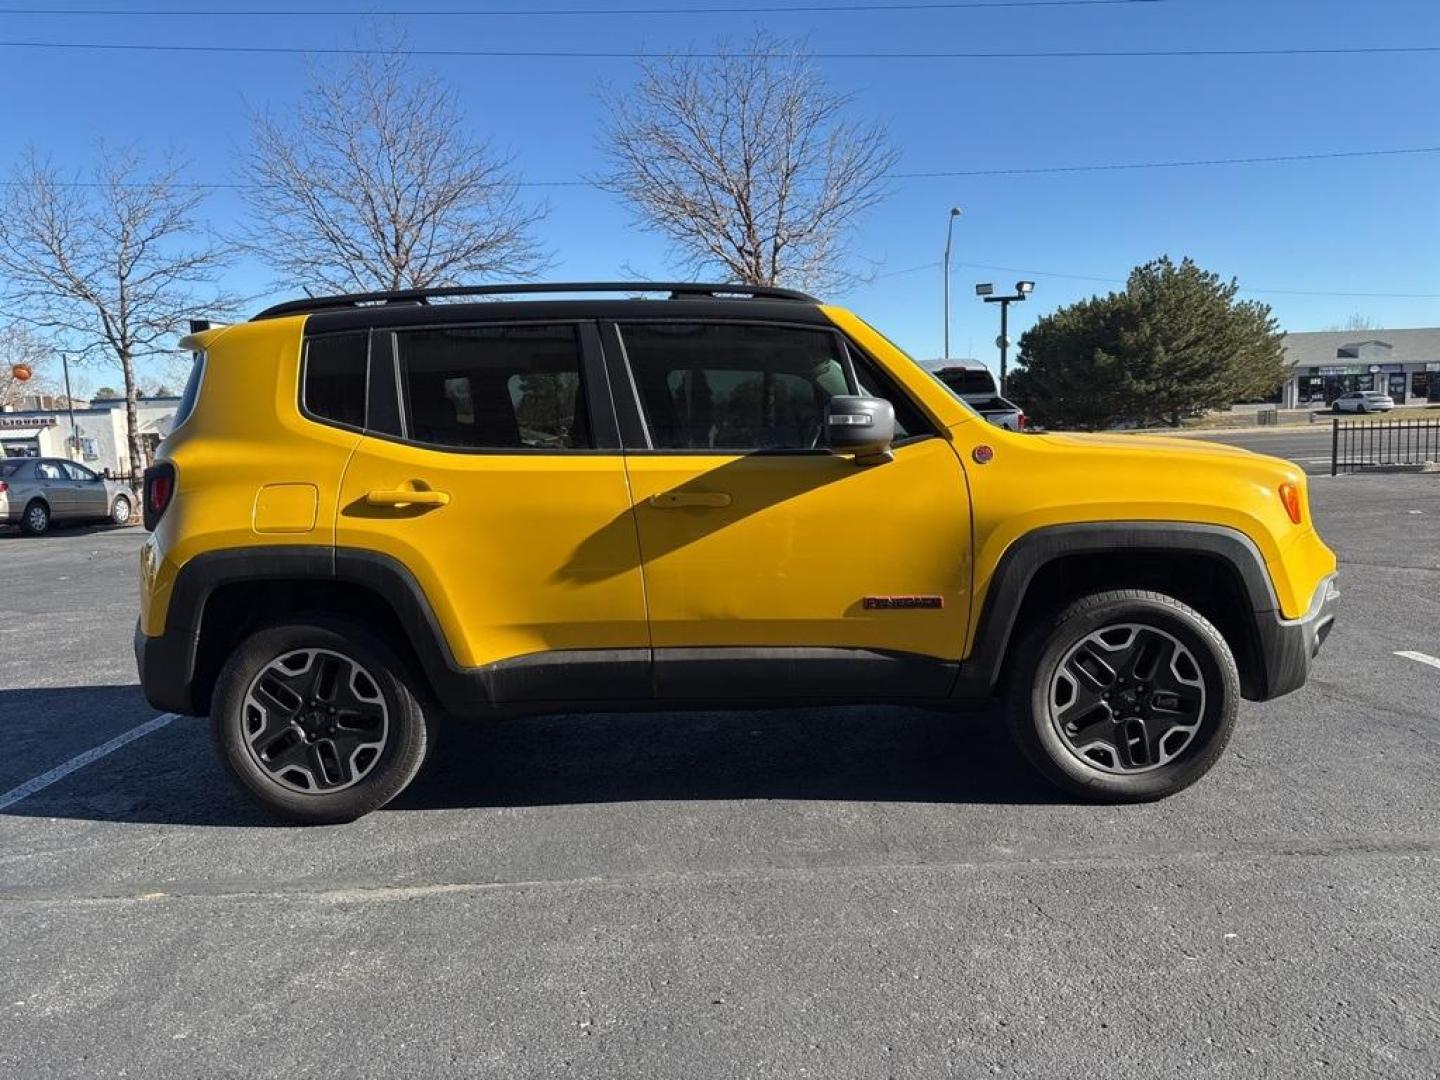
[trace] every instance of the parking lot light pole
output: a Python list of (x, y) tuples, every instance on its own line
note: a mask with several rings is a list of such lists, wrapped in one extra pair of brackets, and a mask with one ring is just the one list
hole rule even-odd
[(1011, 302), (1024, 302), (1033, 291), (1035, 282), (1022, 280), (1016, 283), (1014, 295), (995, 295), (993, 283), (980, 283), (975, 286), (976, 295), (980, 297), (987, 303), (999, 303), (1001, 307), (1000, 333), (996, 340), (996, 344), (1000, 352), (1000, 362), (998, 384), (999, 395), (1004, 398), (1006, 391), (1009, 340), (1008, 333), (1008, 307)]
[(71, 432), (70, 437), (70, 451), (66, 456), (71, 460), (76, 460), (79, 456), (79, 438), (75, 418), (68, 364), (68, 355), (62, 352), (61, 356), (64, 379), (66, 400), (69, 416)]
[(944, 314), (943, 357), (948, 359), (950, 355), (950, 266), (951, 244), (954, 220), (962, 214), (960, 207), (952, 207), (949, 213), (947, 225), (947, 237), (944, 252), (943, 272), (944, 276), (944, 300), (943, 304)]

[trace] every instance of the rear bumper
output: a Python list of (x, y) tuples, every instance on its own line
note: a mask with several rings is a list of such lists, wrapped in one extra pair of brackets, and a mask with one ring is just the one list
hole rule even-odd
[(147, 701), (156, 709), (186, 715), (203, 715), (208, 709), (208, 701), (202, 705), (194, 701), (192, 676), (196, 642), (192, 634), (168, 632), (155, 637), (145, 635), (137, 619), (133, 642), (139, 679)]
[(1296, 690), (1306, 682), (1312, 663), (1332, 628), (1339, 596), (1336, 575), (1331, 574), (1321, 581), (1305, 614), (1294, 620), (1283, 619), (1279, 612), (1272, 612), (1258, 620), (1260, 653), (1265, 677), (1265, 691), (1257, 700), (1269, 700)]

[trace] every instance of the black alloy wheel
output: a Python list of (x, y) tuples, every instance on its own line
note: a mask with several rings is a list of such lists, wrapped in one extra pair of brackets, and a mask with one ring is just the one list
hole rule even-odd
[(1232, 651), (1219, 631), (1196, 611), (1173, 598), (1149, 591), (1115, 590), (1085, 596), (1032, 628), (1016, 657), (1008, 689), (1010, 731), (1024, 755), (1050, 781), (1070, 793), (1095, 801), (1136, 802), (1166, 797), (1194, 783), (1215, 764), (1232, 734), (1240, 696), (1239, 677)]
[(386, 804), (403, 790), (419, 771), (431, 742), (430, 721), (412, 689), (414, 678), (388, 645), (356, 626), (317, 619), (267, 628), (248, 637), (228, 660), (217, 681), (211, 705), (211, 723), (223, 764), (250, 795), (273, 813), (298, 823), (321, 824), (350, 821)]

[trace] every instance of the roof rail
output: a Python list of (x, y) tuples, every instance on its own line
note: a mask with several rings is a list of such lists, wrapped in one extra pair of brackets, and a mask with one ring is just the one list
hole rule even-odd
[(715, 284), (684, 282), (587, 282), (583, 283), (526, 283), (503, 285), (453, 286), (370, 292), (297, 299), (270, 306), (253, 317), (257, 320), (296, 314), (369, 305), (405, 304), (428, 304), (432, 299), (472, 296), (498, 296), (573, 293), (668, 293), (671, 299), (737, 297), (794, 301), (813, 304), (821, 303), (817, 298), (796, 290), (767, 286), (755, 286), (729, 283)]

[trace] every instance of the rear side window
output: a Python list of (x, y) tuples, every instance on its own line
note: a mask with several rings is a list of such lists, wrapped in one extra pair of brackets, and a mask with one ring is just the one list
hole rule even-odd
[(177, 428), (187, 420), (193, 412), (198, 400), (207, 355), (202, 352), (194, 353), (193, 361), (170, 430)]
[(368, 334), (362, 332), (322, 336), (310, 339), (307, 344), (304, 368), (302, 400), (305, 411), (316, 419), (349, 427), (363, 428), (365, 424), (368, 344)]
[(396, 336), (405, 425), (409, 440), (430, 445), (480, 451), (554, 451), (592, 447), (577, 333), (573, 325), (527, 325), (441, 328), (403, 332)]

